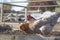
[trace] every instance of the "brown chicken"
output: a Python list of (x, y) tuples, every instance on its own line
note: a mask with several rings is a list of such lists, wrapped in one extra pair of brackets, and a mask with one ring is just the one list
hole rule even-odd
[(21, 30), (27, 32), (25, 33), (30, 33), (30, 29), (29, 25), (32, 24), (30, 23), (34, 21), (32, 20), (36, 20), (29, 14), (27, 16), (27, 21), (24, 23), (20, 24), (20, 28)]
[(21, 30), (27, 32), (25, 33), (30, 33), (29, 23), (22, 23), (21, 25), (20, 23), (20, 28)]

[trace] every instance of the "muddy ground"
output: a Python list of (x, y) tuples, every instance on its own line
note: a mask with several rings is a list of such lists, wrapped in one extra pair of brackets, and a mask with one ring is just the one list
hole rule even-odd
[[(55, 31), (53, 31), (48, 35), (42, 35), (45, 36), (60, 36), (60, 30), (59, 32), (60, 28), (60, 23), (58, 23), (54, 26), (53, 30)], [(1, 32), (0, 33), (0, 34), (11, 35), (19, 35), (23, 34), (26, 35), (30, 35), (26, 33), (19, 30), (12, 31), (8, 30), (7, 31)], [(57, 32), (57, 30), (58, 30), (58, 31)]]

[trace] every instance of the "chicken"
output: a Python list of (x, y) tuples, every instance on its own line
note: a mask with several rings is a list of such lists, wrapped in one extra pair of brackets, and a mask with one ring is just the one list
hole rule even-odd
[(32, 22), (35, 20), (29, 13), (27, 16), (27, 21), (25, 23), (21, 23), (20, 26), (20, 28), (21, 30), (27, 32), (25, 33), (30, 33), (30, 29), (29, 26), (31, 23)]
[[(50, 14), (47, 14), (50, 16), (42, 17), (42, 19), (40, 19), (34, 22), (32, 26), (31, 27), (32, 31), (34, 31), (34, 33), (39, 33), (48, 34), (52, 31), (53, 27), (56, 23), (59, 17), (60, 17), (60, 13), (53, 12), (49, 12)], [(48, 13), (47, 10), (46, 12), (42, 13), (46, 15), (46, 13)], [(53, 13), (55, 14), (52, 14)]]
[(21, 30), (27, 33), (30, 33), (29, 23), (21, 23), (20, 26), (20, 30)]
[[(33, 33), (40, 33), (47, 35), (51, 32), (58, 19), (60, 17), (60, 13), (56, 13), (56, 12), (44, 12), (42, 15), (45, 14), (46, 15), (47, 13), (51, 13), (51, 14), (48, 14), (49, 16), (46, 17), (46, 16), (44, 17), (44, 16), (42, 16), (42, 19), (35, 20), (35, 19), (32, 20), (30, 17), (30, 15), (29, 16), (27, 16), (27, 22), (23, 24), (20, 26), (20, 29), (21, 29), (27, 33), (33, 32)], [(27, 25), (26, 23), (28, 23)], [(53, 13), (53, 14), (52, 13)], [(31, 23), (32, 23), (32, 24)], [(31, 24), (31, 25), (30, 25)]]

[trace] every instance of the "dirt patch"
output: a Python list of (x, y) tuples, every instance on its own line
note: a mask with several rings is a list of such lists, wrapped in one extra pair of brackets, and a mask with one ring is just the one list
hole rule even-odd
[[(28, 34), (24, 32), (17, 30), (13, 31), (15, 32), (11, 31), (0, 32), (0, 34), (11, 35), (31, 35), (33, 34)], [(60, 36), (60, 32), (54, 31), (52, 32), (51, 33), (47, 35), (42, 35), (47, 37), (54, 36)], [(34, 35), (35, 35), (35, 34), (34, 33)]]

